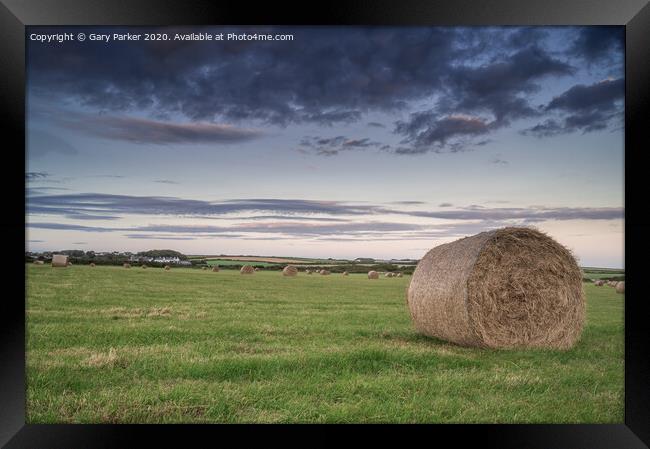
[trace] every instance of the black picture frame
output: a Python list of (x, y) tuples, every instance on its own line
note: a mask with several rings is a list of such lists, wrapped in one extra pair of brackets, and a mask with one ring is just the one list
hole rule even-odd
[[(47, 448), (161, 446), (192, 446), (202, 440), (214, 445), (225, 442), (225, 434), (235, 433), (239, 444), (254, 437), (273, 437), (280, 430), (293, 430), (284, 426), (161, 425), (25, 425), (25, 268), (22, 262), (25, 233), (24, 172), (25, 100), (25, 25), (246, 25), (265, 24), (292, 25), (433, 25), (459, 26), (486, 25), (622, 25), (626, 30), (625, 187), (625, 252), (627, 285), (625, 303), (625, 423), (609, 425), (435, 425), (346, 427), (363, 432), (374, 439), (396, 434), (401, 441), (421, 439), (433, 442), (452, 441), (454, 447), (476, 443), (484, 447), (513, 448), (643, 448), (650, 444), (650, 360), (648, 348), (648, 308), (643, 286), (650, 245), (650, 221), (645, 200), (647, 171), (644, 165), (650, 101), (650, 5), (647, 0), (473, 0), (403, 0), (343, 1), (315, 3), (266, 2), (255, 5), (248, 2), (221, 1), (145, 0), (117, 1), (81, 0), (0, 0), (0, 94), (5, 142), (14, 141), (4, 151), (6, 166), (2, 177), (5, 212), (0, 224), (9, 248), (7, 252), (18, 259), (2, 269), (12, 292), (4, 297), (0, 317), (0, 444), (8, 448)], [(337, 426), (306, 425), (297, 427), (310, 433), (309, 441), (338, 443)]]

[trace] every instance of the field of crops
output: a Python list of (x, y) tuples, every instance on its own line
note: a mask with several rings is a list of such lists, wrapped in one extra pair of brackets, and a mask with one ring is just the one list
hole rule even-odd
[(209, 271), (173, 268), (169, 273), (161, 269), (74, 266), (66, 268), (27, 265), (27, 422), (34, 423), (293, 422), (384, 422), (623, 423), (623, 381), (624, 375), (623, 310), (624, 297), (610, 288), (585, 284), (589, 319), (580, 343), (570, 351), (534, 350), (504, 351), (463, 348), (414, 333), (403, 295), (411, 277), (368, 280), (365, 275), (300, 276), (289, 278), (268, 270), (245, 276), (234, 270)]

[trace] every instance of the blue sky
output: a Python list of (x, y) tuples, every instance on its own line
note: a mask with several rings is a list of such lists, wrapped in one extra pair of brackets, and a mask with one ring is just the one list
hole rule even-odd
[[(83, 249), (135, 251), (167, 247), (191, 254), (252, 254), (325, 257), (419, 258), (433, 246), (482, 231), (510, 225), (536, 226), (573, 250), (583, 265), (623, 267), (624, 67), (622, 27), (372, 28), (248, 27), (236, 31), (293, 34), (293, 41), (151, 42), (85, 42), (44, 43), (28, 40), (27, 159), (27, 248), (31, 250)], [(115, 33), (125, 28), (29, 28), (28, 33)], [(199, 32), (220, 33), (234, 30), (213, 27), (156, 29), (169, 34)], [(131, 33), (155, 31), (150, 28), (128, 28)]]

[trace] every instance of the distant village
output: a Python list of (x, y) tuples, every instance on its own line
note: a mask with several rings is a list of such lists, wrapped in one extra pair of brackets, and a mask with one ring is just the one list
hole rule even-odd
[(136, 253), (115, 251), (111, 252), (102, 252), (75, 250), (63, 250), (59, 251), (32, 252), (28, 251), (25, 254), (27, 263), (37, 260), (50, 261), (55, 254), (67, 255), (72, 263), (91, 263), (109, 265), (117, 265), (125, 263), (136, 263), (154, 265), (167, 265), (192, 266), (192, 261), (185, 255), (173, 250), (155, 250)]

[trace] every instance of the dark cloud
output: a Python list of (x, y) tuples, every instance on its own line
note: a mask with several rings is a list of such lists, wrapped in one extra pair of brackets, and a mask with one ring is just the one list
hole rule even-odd
[[(406, 106), (406, 102), (429, 95), (437, 88), (446, 68), (455, 60), (454, 39), (459, 32), (450, 28), (363, 28), (345, 29), (345, 39), (337, 28), (264, 28), (265, 32), (292, 32), (297, 37), (291, 42), (221, 42), (216, 46), (199, 42), (140, 42), (136, 45), (125, 42), (100, 43), (72, 42), (65, 45), (29, 45), (30, 91), (37, 94), (69, 96), (81, 104), (106, 111), (151, 110), (163, 115), (181, 114), (191, 120), (228, 121), (254, 120), (281, 125), (300, 122), (330, 124), (357, 120), (370, 109), (392, 110)], [(211, 32), (243, 31), (239, 29), (221, 27)], [(263, 27), (251, 27), (246, 32), (262, 31)], [(179, 31), (198, 31), (194, 28)]]
[(94, 116), (79, 116), (76, 120), (65, 119), (64, 123), (66, 127), (89, 134), (108, 139), (121, 140), (137, 143), (156, 144), (204, 144), (209, 143), (214, 144), (233, 143), (246, 141), (261, 137), (262, 133), (256, 130), (239, 128), (229, 125), (210, 123), (178, 123), (164, 122), (132, 117), (120, 117), (100, 115)]
[(379, 128), (386, 128), (386, 125), (383, 124), (378, 122), (371, 122), (367, 123), (367, 126)]
[(571, 56), (583, 59), (590, 63), (606, 62), (611, 64), (612, 59), (621, 64), (623, 59), (625, 28), (622, 26), (588, 26), (579, 28), (577, 36), (573, 42), (569, 52)]
[(27, 207), (30, 213), (43, 213), (66, 215), (73, 214), (102, 215), (113, 214), (209, 216), (230, 214), (251, 211), (274, 212), (282, 214), (305, 214), (356, 215), (380, 213), (384, 210), (376, 206), (358, 205), (333, 201), (324, 201), (277, 199), (246, 199), (218, 201), (214, 202), (199, 200), (193, 200), (171, 197), (135, 196), (92, 193), (44, 195), (28, 195), (27, 200)]
[(451, 207), (454, 205), (451, 203), (445, 202), (447, 203), (442, 203), (437, 206), (439, 207)]
[(409, 144), (409, 147), (401, 147), (394, 151), (398, 154), (419, 154), (431, 151), (438, 152), (445, 150), (454, 152), (454, 148), (447, 145), (450, 139), (458, 137), (466, 137), (487, 134), (493, 126), (480, 117), (457, 115), (440, 118), (437, 113), (432, 110), (424, 112), (413, 113), (408, 121), (397, 121), (395, 132), (404, 136), (403, 144)]
[(564, 114), (563, 120), (551, 118), (532, 127), (522, 131), (522, 133), (539, 137), (546, 137), (566, 133), (580, 131), (584, 133), (606, 129), (613, 123), (617, 123), (617, 119), (622, 119), (624, 95), (624, 80), (621, 78), (613, 80), (606, 80), (590, 85), (575, 85), (560, 95), (552, 99), (545, 108), (546, 111)]
[[(489, 208), (478, 205), (452, 208), (451, 204), (443, 203), (439, 206), (442, 210), (403, 210), (372, 205), (361, 205), (332, 201), (287, 200), (279, 199), (243, 199), (212, 202), (166, 197), (140, 197), (121, 195), (84, 194), (28, 196), (28, 213), (57, 215), (81, 219), (114, 219), (121, 215), (151, 215), (216, 217), (246, 211), (266, 211), (291, 216), (299, 214), (321, 214), (327, 217), (299, 222), (299, 216), (292, 220), (277, 221), (282, 217), (266, 215), (254, 220), (249, 217), (231, 218), (247, 221), (239, 225), (229, 226), (179, 226), (156, 225), (127, 228), (97, 228), (52, 223), (50, 229), (66, 229), (67, 225), (77, 230), (88, 231), (99, 229), (105, 232), (113, 230), (153, 232), (202, 232), (224, 233), (241, 232), (273, 232), (300, 235), (308, 235), (332, 232), (389, 232), (419, 229), (419, 225), (360, 221), (361, 217), (383, 214), (451, 220), (464, 220), (498, 222), (502, 225), (513, 222), (532, 223), (550, 220), (611, 220), (623, 218), (623, 209), (607, 207), (597, 208), (542, 207), (514, 208)], [(357, 217), (354, 221), (337, 219), (336, 215), (349, 215)], [(263, 219), (276, 219), (271, 222), (259, 221)]]
[(489, 143), (489, 139), (484, 139), (474, 144), (473, 139), (509, 125), (512, 121), (539, 115), (539, 111), (528, 102), (527, 95), (536, 92), (540, 89), (539, 82), (546, 77), (570, 75), (575, 69), (568, 64), (552, 57), (544, 50), (536, 46), (531, 46), (480, 66), (461, 66), (450, 68), (448, 75), (445, 79), (443, 95), (439, 98), (436, 108), (411, 114), (408, 120), (396, 122), (395, 132), (405, 137), (402, 143), (406, 145), (394, 150), (398, 154), (410, 155), (431, 152), (454, 152), (466, 150), (473, 145), (481, 146)]
[(617, 102), (623, 101), (625, 84), (623, 78), (612, 80), (606, 80), (590, 85), (577, 85), (570, 88), (559, 96), (554, 98), (545, 108), (547, 111), (552, 110), (559, 110), (573, 112), (608, 111), (615, 111), (618, 107)]
[(25, 177), (27, 181), (31, 181), (36, 180), (48, 178), (50, 175), (46, 172), (25, 172)]
[(343, 136), (329, 137), (324, 137), (306, 136), (300, 141), (298, 150), (304, 154), (310, 153), (321, 156), (332, 156), (337, 155), (341, 152), (345, 151), (360, 150), (365, 150), (369, 148), (382, 149), (386, 149), (390, 146), (380, 144), (380, 142), (372, 141), (368, 138), (351, 138)]

